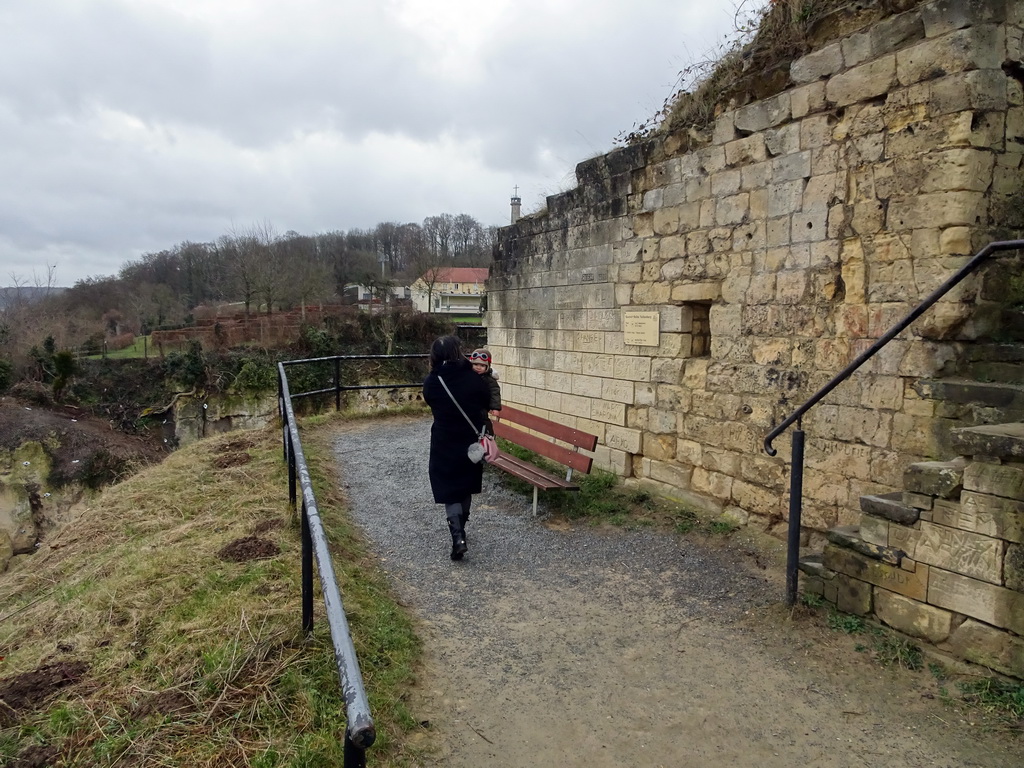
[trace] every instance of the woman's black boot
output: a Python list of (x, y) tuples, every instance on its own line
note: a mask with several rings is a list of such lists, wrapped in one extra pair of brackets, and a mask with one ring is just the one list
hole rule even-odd
[(461, 560), (467, 551), (467, 546), (464, 532), (459, 518), (448, 518), (448, 523), (452, 541), (451, 560), (456, 561)]

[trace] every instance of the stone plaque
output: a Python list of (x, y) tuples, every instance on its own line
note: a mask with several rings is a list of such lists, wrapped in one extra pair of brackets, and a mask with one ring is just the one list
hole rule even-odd
[(624, 343), (628, 345), (647, 346), (659, 346), (659, 312), (655, 311), (651, 312), (625, 311), (623, 317)]

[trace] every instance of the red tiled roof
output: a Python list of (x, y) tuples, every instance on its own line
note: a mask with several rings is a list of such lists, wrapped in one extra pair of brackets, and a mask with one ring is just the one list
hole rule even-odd
[[(489, 275), (489, 268), (463, 268), (442, 268), (437, 271), (437, 279), (433, 282), (450, 283), (482, 283), (486, 281)], [(428, 271), (423, 277), (424, 282), (429, 282), (432, 275), (432, 271)]]

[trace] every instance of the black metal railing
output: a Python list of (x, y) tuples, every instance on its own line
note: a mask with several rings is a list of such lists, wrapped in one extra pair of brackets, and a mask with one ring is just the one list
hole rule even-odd
[(799, 544), (801, 529), (804, 444), (805, 435), (802, 429), (802, 416), (939, 300), (943, 296), (994, 254), (1000, 252), (1024, 249), (1024, 240), (994, 241), (980, 251), (957, 272), (917, 305), (905, 318), (891, 328), (865, 351), (823, 386), (764, 438), (764, 450), (772, 457), (778, 452), (771, 446), (774, 439), (795, 423), (796, 427), (793, 434), (791, 459), (792, 465), (791, 473), (786, 575), (786, 603), (794, 606), (797, 596), (797, 573), (799, 562)]
[[(340, 408), (342, 390), (421, 387), (423, 382), (397, 384), (344, 386), (340, 382), (340, 364), (344, 361), (413, 358), (427, 358), (421, 355), (361, 355), (286, 361), (278, 364), (279, 384), (279, 412), (281, 419), (284, 458), (288, 465), (289, 501), (294, 509), (301, 487), (301, 535), (302, 627), (307, 634), (313, 631), (313, 562), (316, 562), (346, 710), (346, 728), (344, 744), (344, 768), (366, 768), (365, 752), (375, 741), (376, 733), (345, 611), (335, 576), (328, 543), (314, 493), (311, 477), (302, 447), (293, 406), (293, 399), (334, 392), (336, 408)], [(286, 369), (291, 365), (332, 362), (334, 366), (333, 387), (294, 394), (290, 392)]]

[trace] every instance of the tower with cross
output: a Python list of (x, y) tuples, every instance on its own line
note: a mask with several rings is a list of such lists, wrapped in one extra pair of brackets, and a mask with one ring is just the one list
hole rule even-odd
[(511, 223), (515, 224), (521, 215), (521, 199), (518, 193), (518, 184), (514, 188), (514, 193), (511, 199)]

